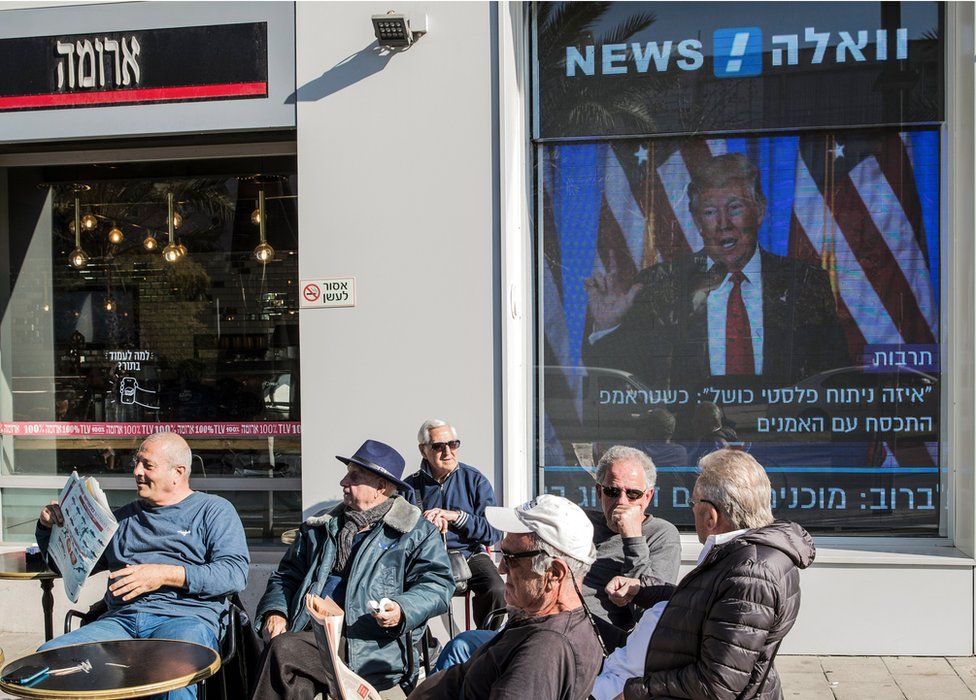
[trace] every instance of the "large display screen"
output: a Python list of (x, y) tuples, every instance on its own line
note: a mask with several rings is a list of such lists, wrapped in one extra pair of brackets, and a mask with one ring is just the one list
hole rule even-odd
[(698, 458), (723, 444), (749, 451), (765, 466), (772, 482), (774, 512), (819, 532), (938, 533), (942, 495), (940, 464), (940, 136), (936, 126), (801, 131), (726, 137), (635, 138), (539, 145), (541, 257), (538, 286), (541, 304), (539, 421), (545, 491), (567, 496), (585, 506), (597, 505), (592, 465), (610, 444), (627, 444), (646, 450), (659, 468), (652, 512), (686, 528), (694, 524), (688, 503)]

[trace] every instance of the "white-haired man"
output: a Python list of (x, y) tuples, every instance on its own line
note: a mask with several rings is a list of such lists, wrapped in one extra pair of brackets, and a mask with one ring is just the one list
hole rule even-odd
[(542, 495), (514, 509), (488, 507), (486, 515), (493, 526), (507, 533), (501, 544), (502, 561), (501, 572), (507, 574), (505, 594), (511, 620), (505, 628), (487, 643), (478, 648), (468, 661), (436, 674), (419, 686), (410, 697), (414, 700), (476, 700), (491, 698), (531, 698), (535, 700), (584, 700), (589, 694), (601, 664), (603, 655), (598, 636), (586, 610), (577, 585), (593, 561), (592, 527), (583, 510), (566, 499), (551, 495)]
[(505, 609), (504, 584), (493, 561), (485, 550), (500, 539), (500, 535), (484, 517), (485, 509), (495, 505), (494, 493), (490, 483), (479, 470), (459, 461), (458, 456), (461, 443), (455, 428), (443, 420), (429, 419), (422, 424), (418, 433), (418, 445), (422, 458), (420, 470), (406, 478), (405, 482), (413, 489), (415, 501), (423, 512), (425, 518), (439, 528), (444, 537), (449, 551), (458, 551), (466, 558), (472, 575), (468, 582), (469, 589), (474, 593), (473, 608), (475, 624), (481, 630), (492, 612)]
[[(232, 504), (221, 497), (191, 490), (189, 483), (192, 454), (185, 440), (175, 433), (155, 433), (142, 443), (132, 461), (138, 499), (114, 511), (119, 527), (95, 568), (110, 571), (109, 584), (104, 599), (108, 611), (95, 621), (46, 643), (41, 650), (74, 644), (132, 638), (178, 639), (217, 648), (221, 630), (221, 617), (229, 607), (226, 596), (244, 590), (250, 560), (241, 521)], [(52, 524), (63, 524), (63, 515), (56, 501), (42, 509), (36, 531), (37, 544), (46, 553)], [(195, 685), (168, 694), (171, 699), (196, 697)]]
[(598, 700), (623, 697), (627, 700), (645, 700), (658, 697), (763, 699), (783, 697), (780, 681), (772, 662), (781, 642), (794, 624), (800, 605), (799, 570), (810, 566), (816, 554), (810, 534), (797, 524), (774, 520), (770, 509), (770, 483), (762, 466), (749, 454), (725, 448), (705, 456), (699, 463), (700, 473), (693, 490), (692, 506), (699, 540), (704, 544), (697, 566), (675, 587), (644, 588), (632, 579), (615, 579), (608, 587), (615, 602), (651, 606), (624, 647), (610, 656), (592, 692)]

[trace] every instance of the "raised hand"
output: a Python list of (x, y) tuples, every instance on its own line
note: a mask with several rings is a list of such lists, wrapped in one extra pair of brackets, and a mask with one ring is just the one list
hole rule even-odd
[(624, 316), (632, 307), (637, 295), (642, 289), (642, 284), (630, 284), (630, 280), (624, 280), (620, 274), (616, 250), (610, 250), (605, 273), (594, 273), (593, 277), (584, 280), (584, 286), (588, 294), (588, 308), (593, 321), (593, 331), (605, 330), (618, 325)]

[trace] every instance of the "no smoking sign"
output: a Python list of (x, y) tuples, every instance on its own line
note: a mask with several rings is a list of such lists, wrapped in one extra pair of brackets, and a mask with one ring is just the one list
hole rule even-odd
[(329, 308), (352, 307), (356, 306), (355, 295), (355, 277), (346, 278), (331, 278), (301, 281), (301, 308)]

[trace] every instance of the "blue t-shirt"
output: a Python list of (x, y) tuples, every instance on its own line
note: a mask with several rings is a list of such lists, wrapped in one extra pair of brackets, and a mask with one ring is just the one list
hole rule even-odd
[[(115, 511), (118, 529), (105, 551), (96, 569), (115, 571), (129, 564), (166, 564), (183, 566), (186, 573), (186, 589), (164, 587), (125, 602), (107, 590), (104, 598), (110, 612), (130, 606), (134, 611), (171, 616), (195, 615), (211, 625), (218, 639), (221, 625), (220, 615), (227, 609), (226, 596), (244, 589), (248, 572), (249, 556), (241, 520), (231, 503), (222, 497), (194, 491), (176, 505), (154, 506), (138, 499)], [(38, 545), (46, 552), (50, 531), (38, 527)]]

